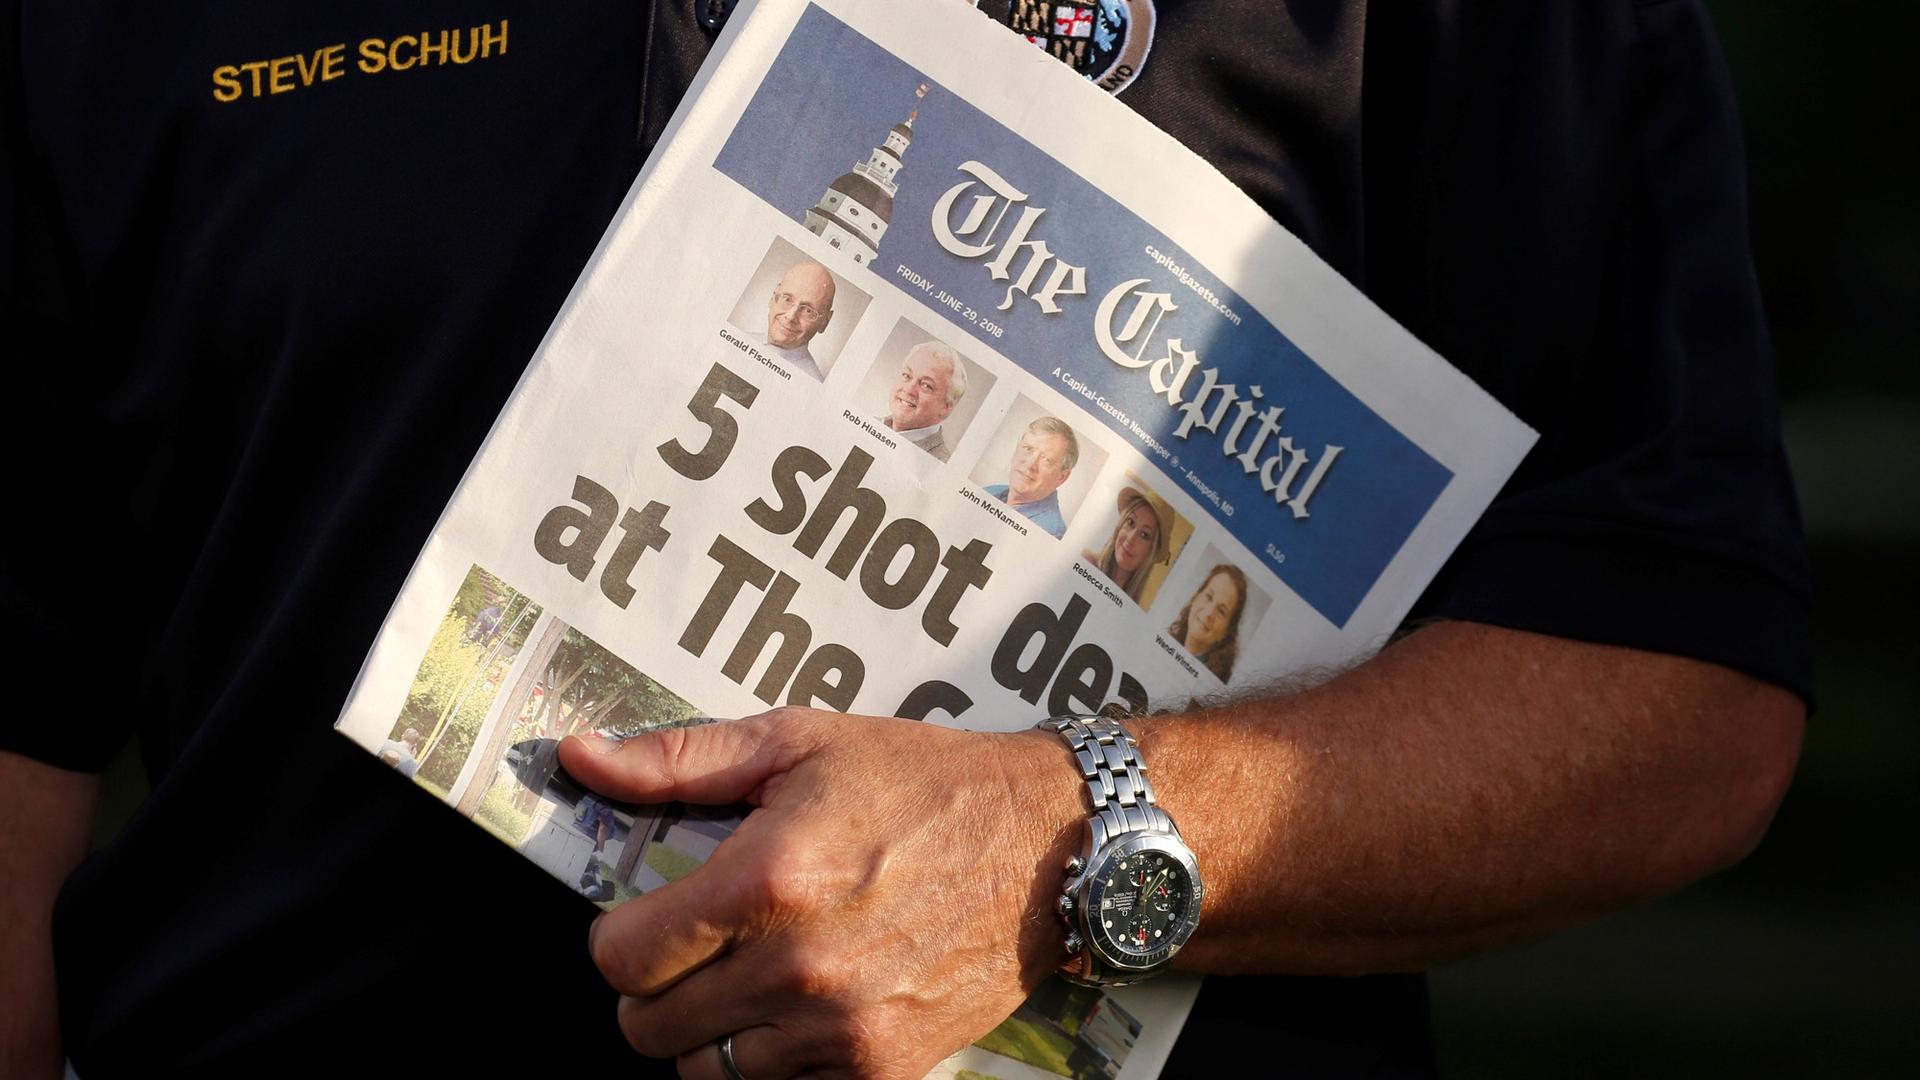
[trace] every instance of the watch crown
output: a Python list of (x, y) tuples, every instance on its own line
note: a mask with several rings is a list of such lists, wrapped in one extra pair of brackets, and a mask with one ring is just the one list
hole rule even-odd
[(1069, 932), (1063, 944), (1065, 952), (1071, 955), (1078, 955), (1083, 951), (1085, 943), (1083, 938), (1076, 932)]
[(1074, 908), (1074, 902), (1073, 897), (1069, 894), (1062, 894), (1057, 900), (1055, 905), (1058, 912), (1063, 916), (1068, 915)]
[(1073, 856), (1068, 859), (1065, 866), (1067, 875), (1071, 877), (1078, 877), (1084, 870), (1086, 865), (1084, 859), (1078, 856)]

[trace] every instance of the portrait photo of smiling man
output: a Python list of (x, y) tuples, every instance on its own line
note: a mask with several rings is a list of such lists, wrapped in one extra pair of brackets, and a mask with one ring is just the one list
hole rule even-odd
[(1107, 460), (1107, 450), (1033, 399), (1017, 397), (970, 474), (983, 491), (1055, 538), (1063, 537), (1078, 508), (1083, 504)]
[(902, 360), (887, 400), (886, 426), (939, 460), (948, 461), (951, 451), (941, 428), (955, 406), (965, 395), (968, 388), (967, 374), (953, 348), (938, 342), (926, 342), (913, 348)]
[(893, 326), (854, 395), (858, 408), (909, 444), (940, 462), (947, 462), (991, 392), (996, 380), (991, 372), (904, 317)]
[(740, 331), (740, 340), (793, 374), (802, 374), (815, 381), (824, 381), (870, 299), (829, 268), (785, 240), (776, 238), (732, 309), (728, 321)]

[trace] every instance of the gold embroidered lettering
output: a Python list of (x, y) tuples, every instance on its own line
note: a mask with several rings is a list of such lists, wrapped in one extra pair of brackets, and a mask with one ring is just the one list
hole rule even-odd
[(215, 100), (224, 103), (233, 101), (240, 97), (242, 90), (237, 77), (239, 69), (233, 65), (222, 65), (214, 70), (212, 77), (214, 85), (213, 96)]
[(256, 98), (266, 95), (277, 95), (341, 77), (345, 73), (343, 66), (344, 42), (319, 48), (307, 53), (219, 66), (213, 73), (215, 100), (225, 103), (244, 97)]
[[(448, 31), (442, 30), (435, 35), (425, 33), (421, 34), (420, 65), (446, 64), (449, 51)], [(438, 59), (432, 59), (437, 55)]]
[[(508, 46), (508, 20), (502, 19), (496, 24), (405, 34), (390, 39), (367, 37), (356, 43), (354, 67), (364, 75), (421, 67), (460, 64), (506, 54)], [(283, 94), (341, 78), (348, 74), (348, 43), (326, 45), (307, 52), (218, 66), (211, 72), (211, 94), (218, 103)]]
[(480, 27), (481, 35), (480, 55), (483, 59), (494, 55), (493, 46), (498, 44), (498, 55), (504, 56), (507, 52), (508, 44), (508, 20), (502, 19), (499, 24), (497, 38), (494, 34), (491, 26)]
[(297, 88), (293, 80), (293, 70), (295, 58), (291, 56), (276, 58), (268, 63), (269, 73), (269, 93), (277, 95)]
[(240, 65), (241, 71), (249, 75), (251, 80), (251, 89), (250, 96), (258, 98), (262, 93), (262, 85), (261, 74), (267, 63), (263, 61), (251, 61)]
[[(466, 64), (473, 60), (478, 52), (478, 41), (475, 32), (455, 29), (452, 33), (452, 49), (450, 55), (451, 61), (456, 64)], [(464, 55), (460, 50), (460, 43), (464, 39), (468, 46)]]
[(405, 70), (415, 66), (420, 62), (417, 48), (413, 58), (403, 64), (400, 60), (400, 50), (403, 43), (417, 45), (419, 40), (417, 35), (405, 34), (394, 38), (388, 53), (389, 65), (392, 70)]

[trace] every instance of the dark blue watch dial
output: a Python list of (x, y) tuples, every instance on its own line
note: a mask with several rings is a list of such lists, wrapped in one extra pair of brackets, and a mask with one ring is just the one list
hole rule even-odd
[(1192, 884), (1184, 864), (1161, 851), (1149, 850), (1111, 860), (1102, 868), (1097, 909), (1089, 914), (1092, 931), (1102, 939), (1110, 953), (1145, 958), (1168, 949), (1192, 901)]

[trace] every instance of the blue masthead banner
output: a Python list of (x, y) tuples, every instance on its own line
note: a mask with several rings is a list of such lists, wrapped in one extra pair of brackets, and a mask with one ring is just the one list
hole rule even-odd
[[(822, 10), (807, 9), (714, 163), (718, 170), (797, 221), (857, 162), (877, 161), (894, 190), (882, 198), (858, 182), (844, 185), (885, 212), (884, 222), (854, 221), (877, 237), (877, 252), (850, 236), (843, 243), (877, 274), (1078, 403), (1176, 481), (1313, 608), (1336, 625), (1345, 623), (1453, 475), (1348, 391), (1206, 267), (1102, 190)], [(1075, 121), (1066, 102), (1035, 100), (1029, 115), (1064, 126)], [(893, 150), (875, 156), (893, 131)], [(903, 138), (897, 128), (916, 109)]]

